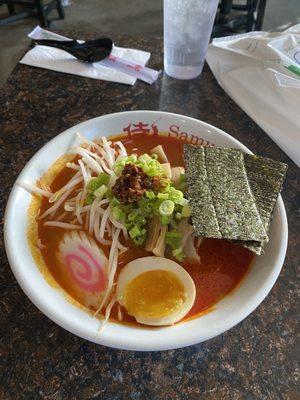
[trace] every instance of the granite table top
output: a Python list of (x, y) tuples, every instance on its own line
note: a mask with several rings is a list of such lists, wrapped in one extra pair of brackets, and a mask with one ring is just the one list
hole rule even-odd
[[(299, 169), (281, 150), (222, 90), (206, 65), (200, 78), (189, 81), (178, 81), (163, 75), (151, 86), (139, 81), (132, 87), (49, 71), (18, 64), (0, 92), (0, 209), (2, 221), (9, 192), (16, 178), (26, 163), (39, 148), (59, 133), (72, 126), (93, 117), (113, 112), (143, 109), (168, 111), (183, 114), (203, 120), (224, 130), (242, 142), (254, 152), (287, 163), (289, 168), (282, 195), (287, 212), (289, 227), (289, 241), (287, 254), (281, 274), (270, 294), (250, 316), (231, 330), (207, 342), (177, 350), (150, 353), (115, 350), (88, 342), (62, 329), (42, 314), (22, 292), (11, 271), (6, 257), (2, 234), (0, 243), (0, 399), (46, 399), (65, 400), (78, 399), (137, 400), (154, 399), (175, 400), (179, 399), (228, 400), (246, 399), (291, 400), (300, 398), (298, 382), (296, 324), (298, 310), (296, 273), (299, 267)], [(157, 69), (162, 68), (162, 40), (159, 36), (115, 39), (118, 44), (151, 51), (152, 55), (149, 65)]]

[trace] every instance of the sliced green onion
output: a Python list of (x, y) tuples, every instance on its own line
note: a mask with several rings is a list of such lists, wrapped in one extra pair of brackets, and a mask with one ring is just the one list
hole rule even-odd
[(163, 193), (167, 193), (169, 190), (171, 186), (171, 182), (169, 178), (161, 178), (160, 183), (161, 181), (161, 190)]
[(93, 194), (92, 193), (90, 194), (86, 197), (84, 204), (85, 202), (85, 205), (91, 205), (93, 202), (95, 198)]
[(182, 235), (180, 232), (176, 231), (169, 231), (171, 232), (167, 232), (165, 236), (165, 241), (166, 245), (169, 245), (173, 250), (179, 248), (181, 243)]
[(147, 221), (145, 217), (141, 216), (140, 215), (137, 219), (137, 223), (140, 225), (145, 225)]
[(167, 193), (158, 193), (157, 196), (158, 199), (165, 200), (169, 199), (169, 194)]
[(98, 181), (96, 177), (92, 178), (91, 178), (87, 186), (87, 189), (88, 191), (93, 193), (95, 190), (99, 188)]
[(153, 157), (152, 159), (148, 154), (144, 154), (140, 156), (139, 155), (138, 160), (143, 163), (148, 164), (148, 163), (153, 161)]
[(110, 189), (108, 189), (106, 193), (106, 199), (107, 197), (110, 201), (114, 201), (114, 199), (118, 201), (119, 202), (114, 196), (112, 190)]
[(141, 237), (137, 237), (133, 239), (134, 244), (138, 246), (139, 245), (145, 244), (144, 243), (146, 239), (146, 236), (139, 236)]
[[(112, 197), (111, 202), (110, 200), (110, 204), (113, 208), (115, 206), (119, 206), (121, 204), (119, 200), (115, 197)], [(109, 194), (110, 190), (108, 190), (107, 192), (107, 196)]]
[(161, 216), (161, 219), (160, 217), (162, 225), (166, 225), (170, 224), (172, 220), (171, 216)]
[(180, 247), (178, 248), (173, 250), (172, 253), (173, 257), (177, 259), (178, 261), (182, 262), (184, 260), (185, 256), (185, 255), (182, 248)]
[(137, 209), (138, 210), (134, 210), (128, 214), (127, 219), (128, 217), (128, 221), (134, 221), (138, 218), (139, 214), (139, 210)]
[(169, 196), (169, 199), (173, 201), (174, 203), (182, 205), (184, 197), (183, 194), (184, 193), (179, 190), (175, 189), (174, 187), (170, 187), (170, 188), (168, 192)]
[(91, 178), (87, 186), (87, 190), (92, 193), (103, 185), (108, 185), (110, 178), (108, 174), (104, 173), (100, 173), (98, 176), (98, 177)]
[(136, 225), (131, 229), (129, 230), (129, 234), (132, 239), (137, 238), (135, 237), (141, 236), (142, 232), (141, 231), (137, 225)]
[(174, 210), (175, 205), (173, 201), (169, 200), (164, 200), (160, 205), (158, 210), (160, 215), (163, 216), (168, 216), (172, 215), (172, 214)]
[(148, 199), (144, 197), (143, 197), (139, 200), (138, 205), (139, 209), (140, 208), (141, 213), (143, 213), (147, 215), (147, 216), (152, 212), (154, 205), (154, 199)]
[(113, 206), (112, 213), (114, 218), (119, 221), (125, 221), (126, 219), (126, 215), (125, 213), (120, 207), (116, 206), (114, 208)]
[(98, 188), (98, 189), (93, 192), (94, 196), (100, 199), (101, 198), (104, 196), (108, 189), (106, 185), (103, 185)]
[(108, 185), (108, 184), (110, 180), (110, 176), (108, 174), (104, 173), (100, 173), (97, 178), (99, 185), (99, 186), (102, 185)]
[(137, 157), (135, 154), (131, 154), (133, 155), (127, 156), (122, 158), (116, 162), (115, 163), (113, 167), (114, 170), (117, 175), (120, 175), (125, 165), (128, 164), (133, 163), (133, 164), (137, 161)]
[(156, 195), (155, 194), (152, 190), (150, 190), (146, 192), (146, 197), (149, 199), (155, 199)]
[(128, 231), (132, 229), (134, 225), (134, 222), (132, 221), (126, 221), (125, 224), (125, 226)]

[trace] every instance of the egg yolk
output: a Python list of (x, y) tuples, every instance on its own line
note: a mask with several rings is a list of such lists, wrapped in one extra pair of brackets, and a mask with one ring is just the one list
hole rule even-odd
[(159, 318), (168, 315), (181, 308), (185, 300), (185, 289), (180, 279), (172, 272), (161, 270), (154, 270), (145, 272), (139, 275), (127, 285), (125, 293), (126, 306), (128, 313), (134, 316)]

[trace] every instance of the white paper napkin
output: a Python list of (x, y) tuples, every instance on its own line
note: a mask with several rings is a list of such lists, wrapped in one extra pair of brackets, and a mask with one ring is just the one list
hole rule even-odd
[(209, 46), (206, 59), (218, 82), (228, 94), (277, 144), (296, 164), (300, 167), (300, 23), (284, 32), (271, 33), (265, 32), (255, 32), (215, 39)]
[[(78, 61), (76, 58), (60, 49), (37, 45), (27, 52), (20, 61), (20, 63), (66, 73), (78, 75), (91, 78), (132, 85), (136, 82), (136, 78), (118, 70), (103, 65), (99, 62), (91, 64)], [(114, 46), (111, 54), (117, 57), (123, 58), (144, 66), (148, 62), (151, 53), (139, 50)], [(44, 39), (67, 40), (68, 38), (43, 29), (38, 26), (28, 35), (28, 37), (38, 39)]]

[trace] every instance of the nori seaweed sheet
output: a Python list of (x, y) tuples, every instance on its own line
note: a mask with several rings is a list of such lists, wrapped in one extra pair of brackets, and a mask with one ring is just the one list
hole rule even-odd
[[(196, 215), (193, 220), (194, 227), (197, 235), (202, 236), (219, 238), (223, 238), (219, 220), (219, 212), (226, 212), (226, 208), (224, 209), (213, 202), (213, 195), (215, 187), (219, 182), (228, 184), (228, 172), (231, 179), (234, 177), (235, 172), (229, 170), (233, 169), (237, 172), (239, 168), (242, 171), (240, 164), (241, 160), (237, 153), (241, 155), (245, 170), (237, 178), (246, 178), (258, 212), (266, 233), (268, 233), (277, 199), (283, 184), (287, 169), (287, 165), (283, 163), (267, 158), (243, 153), (239, 149), (213, 148), (215, 152), (204, 147), (188, 145), (184, 145), (184, 157), (186, 166), (187, 180), (189, 188), (191, 209), (193, 214)], [(269, 241), (267, 234), (261, 240), (242, 240), (238, 239), (232, 240), (235, 244), (240, 244), (259, 255), (263, 253), (265, 244)], [(229, 185), (225, 190), (225, 197), (227, 202), (227, 193), (229, 193), (229, 205), (233, 201), (242, 201), (241, 197), (232, 198), (232, 192)], [(212, 173), (213, 168), (217, 169), (216, 180)], [(224, 158), (224, 153), (228, 154), (227, 161), (223, 164)], [(213, 180), (208, 180), (210, 175)], [(224, 224), (224, 218), (220, 224)], [(203, 229), (207, 229), (205, 234)], [(198, 220), (198, 213), (200, 217)]]
[[(267, 233), (269, 230), (274, 210), (278, 196), (281, 191), (287, 168), (286, 164), (267, 158), (248, 154), (244, 154), (244, 161), (248, 179), (259, 213)], [(241, 243), (244, 247), (248, 248), (255, 253), (259, 255), (263, 253), (264, 247), (268, 240), (269, 239), (263, 239), (260, 243), (252, 242), (245, 242)]]
[(267, 239), (267, 234), (257, 208), (254, 197), (252, 193), (248, 181), (244, 161), (243, 153), (239, 149), (218, 148), (188, 145), (184, 145), (184, 156), (193, 225), (197, 236), (260, 242), (264, 239)]

